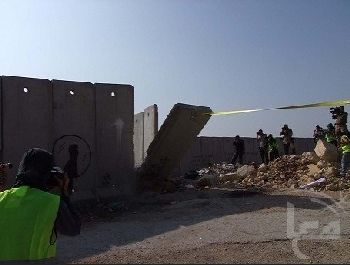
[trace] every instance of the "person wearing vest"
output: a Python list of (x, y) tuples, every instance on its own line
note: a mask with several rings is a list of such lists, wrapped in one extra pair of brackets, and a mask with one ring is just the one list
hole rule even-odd
[(342, 177), (346, 177), (349, 169), (350, 167), (350, 140), (347, 135), (343, 135), (340, 139), (340, 148), (342, 153), (341, 164), (340, 176)]
[(273, 134), (269, 134), (268, 137), (268, 156), (269, 162), (270, 162), (279, 157), (279, 154), (278, 147), (276, 139), (271, 135)]
[(57, 232), (70, 236), (74, 236), (80, 234), (81, 221), (78, 215), (72, 207), (69, 199), (61, 189), (62, 193), (58, 195), (51, 192), (52, 188), (56, 188), (61, 182), (63, 171), (53, 165), (53, 155), (45, 150), (37, 148), (34, 148), (27, 151), (24, 155), (18, 169), (15, 185), (10, 189), (0, 192), (0, 261), (23, 260), (40, 260), (55, 257), (56, 253), (56, 242)]
[(327, 142), (335, 145), (336, 147), (337, 145), (337, 140), (335, 134), (335, 129), (332, 123), (329, 123), (327, 126), (326, 135), (325, 133), (325, 138)]

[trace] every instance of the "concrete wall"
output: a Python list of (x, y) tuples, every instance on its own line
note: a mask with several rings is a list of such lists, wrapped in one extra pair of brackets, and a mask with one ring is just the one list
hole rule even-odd
[(97, 187), (100, 188), (111, 186), (121, 193), (130, 193), (135, 185), (134, 173), (133, 132), (134, 93), (133, 87), (129, 85), (99, 84), (95, 84), (96, 90), (96, 126), (97, 146), (98, 156)]
[[(56, 142), (53, 148), (53, 152), (57, 164), (63, 168), (69, 159), (69, 154), (68, 149), (70, 145), (77, 144), (79, 149), (78, 163), (77, 164), (80, 177), (76, 179), (76, 191), (80, 191), (80, 196), (85, 198), (90, 196), (91, 187), (95, 187), (96, 165), (96, 158), (97, 160), (95, 141), (95, 93), (93, 84), (85, 82), (73, 82), (54, 80), (52, 81), (53, 89), (53, 101), (54, 105), (53, 112), (54, 138)], [(74, 135), (79, 137), (74, 137)]]
[[(196, 170), (208, 166), (209, 163), (230, 162), (234, 154), (234, 150), (233, 143), (234, 137), (198, 137), (183, 157), (178, 163), (172, 174), (174, 176), (184, 175), (187, 172), (191, 170)], [(255, 138), (248, 138), (244, 137), (246, 152), (244, 158), (245, 163), (252, 162), (261, 163), (260, 156), (259, 156), (257, 143)], [(301, 154), (308, 151), (313, 151), (314, 147), (313, 138), (295, 138), (296, 154)], [(281, 140), (277, 138), (280, 154), (281, 156), (283, 153), (283, 146)]]
[(7, 186), (11, 186), (14, 182), (18, 164), (24, 152), (33, 147), (40, 147), (54, 152), (56, 164), (64, 168), (69, 159), (69, 146), (77, 144), (79, 152), (77, 166), (79, 177), (75, 182), (77, 192), (73, 194), (72, 199), (89, 199), (99, 196), (124, 194), (130, 192), (135, 185), (133, 147), (133, 87), (129, 85), (99, 84), (94, 84), (86, 82), (74, 82), (55, 80), (51, 81), (47, 80), (18, 77), (9, 77), (1, 76), (1, 138), (2, 142), (1, 151), (1, 161), (14, 163), (14, 169), (9, 171)]
[(144, 110), (144, 159), (147, 155), (147, 151), (150, 145), (158, 131), (158, 108), (156, 104), (153, 105), (148, 107)]
[(24, 152), (28, 149), (34, 147), (38, 147), (50, 150), (52, 141), (52, 88), (50, 80), (15, 77), (1, 77), (1, 81), (2, 85), (1, 90), (2, 98), (1, 102), (2, 116), (2, 141), (1, 160), (4, 162), (11, 162), (15, 168), (8, 171), (8, 184), (13, 184), (14, 179), (17, 171), (18, 166)]
[(156, 104), (148, 107), (142, 112), (138, 113), (134, 115), (134, 147), (135, 167), (140, 167), (144, 160), (147, 155), (147, 151), (149, 146), (153, 140), (158, 131), (158, 108)]
[(134, 134), (133, 138), (134, 144), (134, 151), (135, 167), (140, 167), (144, 160), (144, 112), (140, 112), (142, 113), (135, 114), (134, 117)]
[(197, 136), (212, 116), (204, 114), (212, 112), (209, 107), (199, 106), (195, 106), (178, 103), (173, 107), (147, 151), (147, 155), (141, 169), (141, 178), (146, 179), (153, 178), (165, 178), (170, 176), (174, 168), (183, 157), (187, 151), (193, 144)]

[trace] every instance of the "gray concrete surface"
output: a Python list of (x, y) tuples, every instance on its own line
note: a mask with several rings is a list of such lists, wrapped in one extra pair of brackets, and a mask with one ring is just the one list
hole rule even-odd
[(1, 76), (1, 83), (1, 139), (2, 143), (0, 155), (2, 161), (12, 163), (15, 167), (8, 172), (7, 188), (14, 183), (16, 171), (23, 154), (27, 150), (34, 147), (40, 147), (54, 152), (56, 164), (64, 168), (69, 158), (69, 146), (74, 144), (78, 145), (79, 152), (77, 166), (80, 177), (75, 180), (76, 192), (72, 195), (72, 200), (92, 199), (102, 196), (110, 196), (133, 192), (135, 185), (133, 143), (133, 126), (134, 100), (133, 87), (129, 85), (101, 84), (94, 84), (87, 82), (75, 82), (18, 77)]
[[(88, 82), (73, 82), (57, 80), (52, 80), (53, 92), (53, 100), (54, 106), (53, 110), (54, 138), (56, 140), (65, 135), (76, 135), (82, 138), (89, 146), (89, 151), (79, 139), (73, 139), (69, 141), (64, 140), (56, 144), (54, 152), (56, 163), (63, 169), (69, 158), (68, 147), (72, 144), (79, 144), (78, 173), (81, 176), (75, 180), (76, 188), (76, 192), (73, 197), (78, 197), (82, 199), (87, 199), (92, 197), (91, 188), (95, 186), (96, 166), (97, 155), (96, 154), (95, 133), (96, 129), (95, 108), (95, 93), (93, 84)], [(90, 162), (90, 152), (91, 150), (91, 160)], [(84, 173), (87, 166), (87, 170)]]
[[(2, 145), (1, 160), (5, 162), (11, 162), (14, 167), (8, 171), (8, 178), (7, 185), (13, 185), (17, 169), (24, 152), (30, 148), (34, 147), (38, 147), (50, 150), (52, 141), (52, 88), (49, 80), (43, 79), (38, 79), (10, 76), (2, 76), (2, 129)], [(23, 92), (26, 87), (27, 93)]]
[(144, 110), (144, 149), (143, 147), (144, 153), (144, 159), (147, 155), (147, 151), (151, 143), (154, 139), (156, 135), (158, 132), (158, 108), (156, 104), (153, 105), (148, 107)]
[(134, 115), (134, 132), (133, 136), (134, 148), (134, 157), (135, 167), (140, 167), (144, 160), (144, 112), (141, 112)]
[(154, 104), (144, 109), (144, 111), (134, 115), (134, 147), (135, 167), (140, 167), (144, 161), (147, 154), (147, 151), (149, 146), (155, 137), (158, 131), (158, 108), (156, 104)]
[(164, 178), (170, 176), (171, 173), (176, 165), (191, 146), (198, 135), (210, 118), (210, 115), (205, 115), (211, 112), (210, 107), (196, 106), (178, 103), (173, 107), (147, 151), (147, 155), (141, 169), (142, 171), (142, 177), (150, 177), (154, 178), (157, 177)]
[(97, 163), (98, 169), (96, 174), (97, 180), (97, 187), (104, 190), (99, 193), (106, 193), (105, 189), (114, 189), (119, 194), (123, 194), (132, 192), (135, 186), (134, 169), (133, 136), (134, 124), (133, 120), (134, 104), (134, 92), (133, 87), (129, 85), (103, 84), (95, 83), (96, 93), (96, 143), (98, 156), (97, 157)]

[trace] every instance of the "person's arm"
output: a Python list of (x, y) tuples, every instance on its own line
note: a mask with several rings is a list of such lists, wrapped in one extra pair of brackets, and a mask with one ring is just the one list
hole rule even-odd
[(58, 212), (58, 215), (55, 222), (55, 227), (57, 231), (61, 234), (71, 236), (75, 236), (80, 234), (81, 225), (81, 221), (79, 216), (78, 214), (72, 205), (69, 198), (65, 196), (62, 196), (61, 199)]

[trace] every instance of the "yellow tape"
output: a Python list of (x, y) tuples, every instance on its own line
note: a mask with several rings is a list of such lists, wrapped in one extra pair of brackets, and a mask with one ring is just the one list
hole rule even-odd
[(346, 100), (326, 101), (314, 103), (301, 105), (294, 105), (282, 107), (272, 108), (254, 109), (246, 110), (242, 110), (226, 111), (218, 112), (206, 113), (213, 116), (218, 115), (230, 115), (234, 114), (247, 113), (260, 111), (267, 110), (278, 110), (278, 109), (282, 110), (295, 109), (303, 108), (324, 107), (329, 107), (340, 106), (350, 104), (350, 99)]

